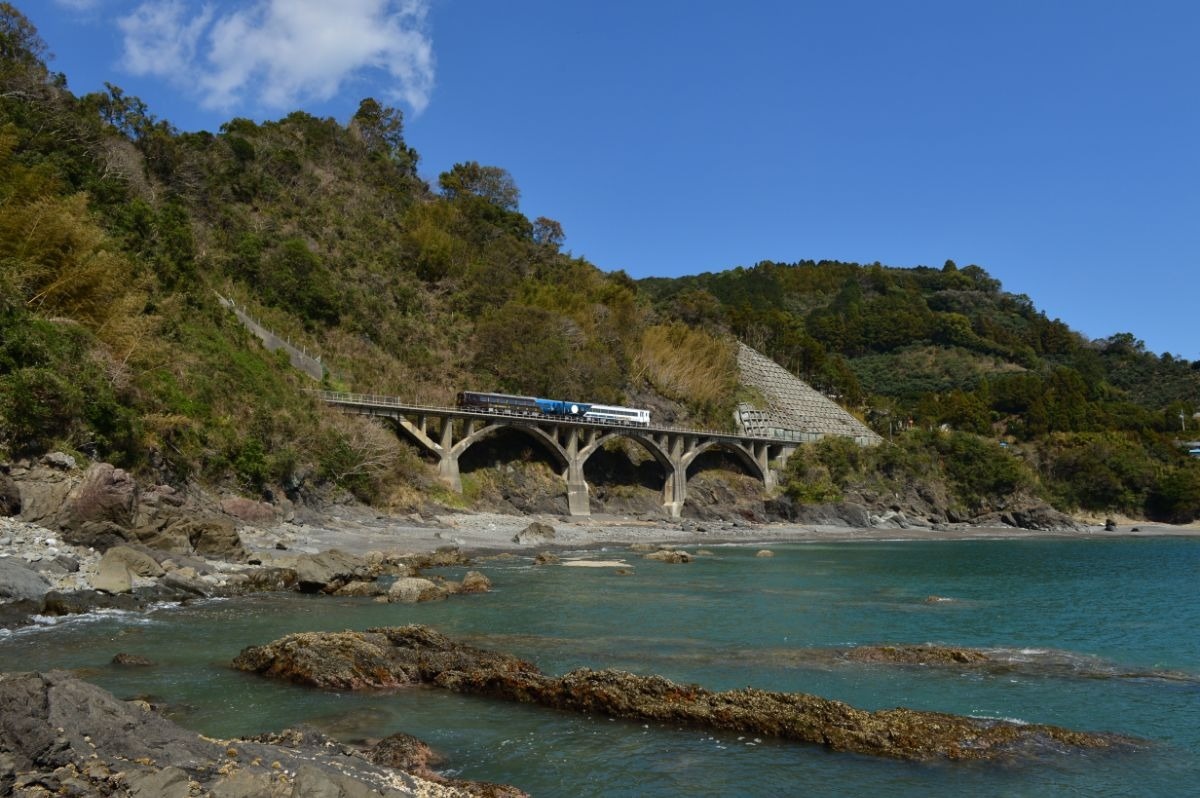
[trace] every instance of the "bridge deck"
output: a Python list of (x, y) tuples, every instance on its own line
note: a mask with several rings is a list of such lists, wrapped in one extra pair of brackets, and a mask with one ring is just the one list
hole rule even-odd
[(485, 420), (495, 420), (499, 417), (509, 421), (533, 424), (546, 423), (563, 424), (588, 429), (595, 429), (644, 432), (650, 434), (686, 434), (727, 441), (795, 445), (795, 439), (776, 437), (747, 435), (694, 428), (656, 425), (642, 426), (563, 417), (502, 411), (482, 411), (451, 407), (414, 405), (389, 396), (338, 392), (313, 389), (313, 393), (330, 405), (395, 411), (416, 414), (426, 414), (454, 418)]

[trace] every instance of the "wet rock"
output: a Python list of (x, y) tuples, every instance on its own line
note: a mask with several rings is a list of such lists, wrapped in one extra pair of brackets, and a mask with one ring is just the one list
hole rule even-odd
[(43, 576), (22, 562), (10, 557), (0, 558), (0, 599), (34, 600), (41, 599), (50, 589), (50, 584)]
[(206, 597), (212, 595), (213, 591), (211, 585), (202, 581), (187, 569), (182, 569), (164, 574), (159, 583), (166, 588), (180, 594), (199, 597)]
[(424, 682), (451, 690), (612, 717), (757, 734), (822, 745), (833, 750), (910, 760), (949, 759), (996, 759), (1063, 749), (1105, 749), (1134, 745), (1134, 740), (1114, 735), (1083, 733), (1046, 725), (1026, 725), (899, 708), (869, 712), (839, 702), (799, 693), (782, 693), (752, 689), (712, 692), (696, 685), (677, 684), (659, 676), (642, 676), (620, 671), (580, 668), (557, 678), (544, 675), (533, 664), (503, 654), (461, 645), (424, 626), (408, 626), (354, 632), (293, 634), (268, 645), (244, 649), (233, 662), (236, 668), (302, 684), (334, 689), (394, 687)]
[(871, 662), (916, 665), (943, 664), (979, 664), (988, 662), (989, 658), (985, 653), (977, 650), (957, 647), (928, 645), (918, 645), (900, 646), (885, 645), (881, 646), (859, 646), (845, 652), (845, 659), (861, 662)]
[(759, 558), (771, 558), (775, 556), (773, 551), (766, 549), (757, 551), (755, 556)]
[(526, 544), (543, 543), (556, 538), (556, 530), (548, 524), (536, 521), (529, 524), (526, 528), (519, 532), (512, 538), (512, 542), (524, 545)]
[(290, 568), (273, 566), (265, 566), (242, 572), (244, 579), (242, 586), (242, 592), (267, 592), (288, 590), (296, 587), (298, 576), (295, 570)]
[(378, 582), (374, 581), (355, 580), (338, 587), (333, 593), (333, 595), (341, 596), (362, 597), (370, 597), (385, 594), (386, 592)]
[(484, 670), (497, 674), (521, 672), (539, 674), (535, 666), (514, 656), (462, 645), (428, 627), (417, 625), (372, 628), (362, 632), (300, 633), (287, 636), (267, 645), (247, 647), (233, 660), (233, 667), (299, 684), (336, 689), (357, 689), (401, 686), (433, 681), (439, 674), (449, 670)]
[(663, 549), (642, 555), (644, 559), (654, 560), (666, 563), (679, 564), (690, 563), (693, 558), (688, 552), (680, 550)]
[(542, 565), (557, 564), (561, 562), (561, 559), (555, 554), (551, 552), (541, 552), (534, 557), (534, 564), (539, 566)]
[(39, 612), (49, 616), (62, 616), (87, 613), (97, 609), (135, 610), (144, 607), (144, 601), (139, 597), (128, 593), (117, 595), (107, 594), (94, 589), (70, 592), (50, 591), (44, 596)]
[(491, 590), (492, 584), (489, 578), (483, 574), (477, 571), (469, 571), (463, 578), (459, 592), (468, 594), (479, 593), (485, 593)]
[(403, 558), (403, 562), (414, 572), (427, 568), (447, 567), (471, 564), (470, 558), (466, 555), (456, 546), (444, 546), (431, 553), (425, 553), (413, 555)]
[(147, 667), (155, 665), (155, 662), (143, 656), (121, 652), (115, 655), (111, 662), (114, 665), (125, 667)]
[(445, 763), (445, 757), (435, 753), (429, 745), (415, 736), (401, 732), (390, 735), (364, 751), (365, 758), (376, 764), (408, 772), (432, 780), (441, 779), (430, 768)]
[(443, 598), (447, 594), (439, 586), (432, 581), (421, 577), (401, 577), (396, 579), (387, 592), (388, 601), (394, 603), (413, 603)]
[(1110, 518), (1106, 518), (1104, 525), (1104, 531), (1109, 532), (1116, 531), (1116, 524), (1114, 520)]

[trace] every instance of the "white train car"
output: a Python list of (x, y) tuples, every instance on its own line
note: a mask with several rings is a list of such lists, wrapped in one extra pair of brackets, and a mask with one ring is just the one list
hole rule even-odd
[(583, 415), (584, 419), (634, 426), (647, 427), (650, 423), (650, 414), (649, 410), (597, 404), (592, 404)]

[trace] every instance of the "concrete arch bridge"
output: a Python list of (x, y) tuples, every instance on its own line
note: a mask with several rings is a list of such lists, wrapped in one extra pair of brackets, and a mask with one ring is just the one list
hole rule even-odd
[(704, 452), (719, 451), (729, 455), (769, 490), (776, 484), (776, 467), (781, 467), (799, 444), (793, 440), (667, 427), (636, 427), (563, 418), (504, 414), (444, 407), (426, 407), (405, 403), (393, 397), (322, 391), (315, 391), (323, 401), (346, 412), (389, 419), (401, 433), (438, 460), (439, 475), (453, 490), (462, 491), (458, 459), (471, 447), (505, 429), (517, 430), (539, 444), (557, 465), (565, 482), (571, 516), (590, 515), (589, 487), (584, 475), (585, 464), (605, 443), (623, 437), (642, 447), (663, 469), (662, 503), (666, 513), (678, 519), (687, 498), (687, 470)]

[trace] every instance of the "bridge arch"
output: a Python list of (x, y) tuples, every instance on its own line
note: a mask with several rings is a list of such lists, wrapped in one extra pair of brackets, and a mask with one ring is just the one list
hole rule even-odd
[(448, 454), (456, 460), (475, 444), (494, 435), (501, 430), (514, 430), (526, 434), (541, 445), (553, 458), (561, 473), (567, 470), (571, 462), (571, 458), (555, 437), (539, 427), (501, 421), (496, 421), (472, 432), (453, 444)]
[(750, 476), (755, 477), (766, 484), (768, 480), (768, 474), (763, 465), (749, 452), (742, 446), (725, 441), (716, 440), (704, 442), (684, 455), (680, 464), (685, 473), (700, 456), (708, 452), (717, 451), (733, 455), (733, 458), (745, 467)]
[(658, 443), (648, 436), (631, 429), (619, 429), (609, 431), (599, 436), (587, 445), (578, 450), (577, 456), (581, 468), (585, 465), (588, 459), (608, 442), (620, 438), (628, 439), (637, 443), (651, 455), (659, 464), (668, 469), (672, 467), (669, 455)]

